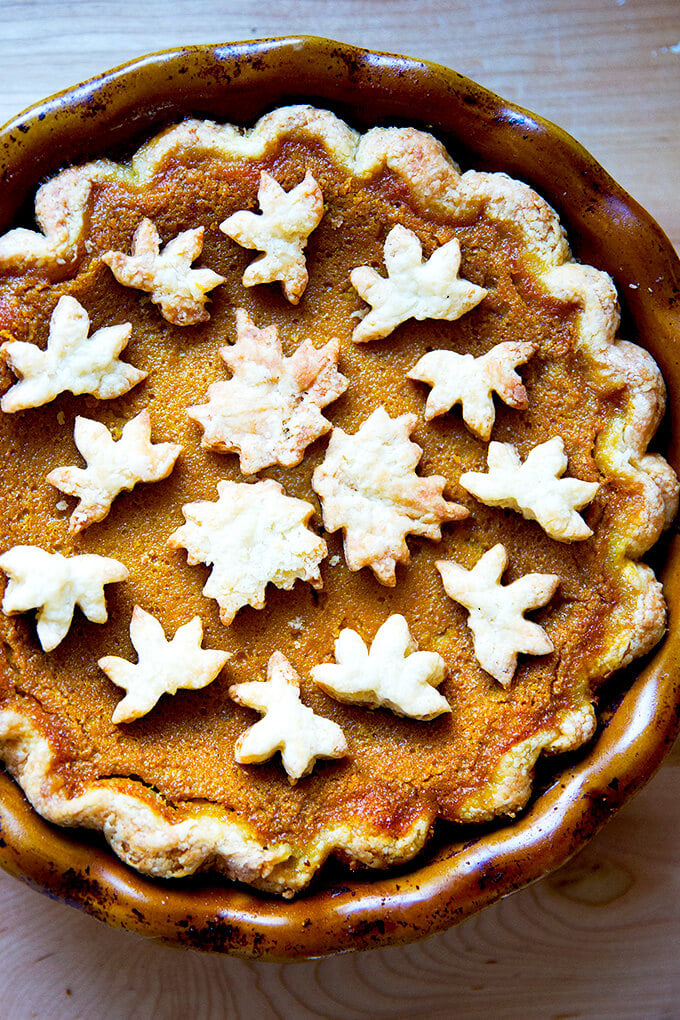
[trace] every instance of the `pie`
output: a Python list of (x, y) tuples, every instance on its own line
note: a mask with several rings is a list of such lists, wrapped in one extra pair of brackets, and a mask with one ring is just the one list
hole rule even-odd
[(151, 139), (124, 166), (106, 160), (64, 170), (36, 192), (37, 231), (18, 226), (0, 238), (2, 572), (0, 742), (4, 761), (38, 813), (56, 824), (100, 828), (118, 856), (143, 873), (170, 879), (209, 869), (287, 898), (304, 888), (331, 854), (350, 867), (383, 868), (408, 861), (421, 850), (438, 822), (481, 823), (518, 813), (528, 801), (537, 757), (578, 749), (594, 737), (601, 682), (658, 643), (667, 625), (662, 587), (642, 558), (675, 516), (679, 483), (663, 457), (646, 451), (664, 410), (664, 383), (649, 353), (618, 335), (618, 296), (607, 274), (574, 261), (555, 212), (528, 186), (501, 173), (461, 172), (436, 139), (412, 128), (375, 128), (360, 136), (328, 111), (300, 106), (277, 109), (248, 130), (189, 119)]

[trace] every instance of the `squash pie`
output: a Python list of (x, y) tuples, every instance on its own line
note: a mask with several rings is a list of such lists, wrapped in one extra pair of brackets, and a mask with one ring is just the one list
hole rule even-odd
[(145, 874), (169, 879), (208, 869), (287, 898), (304, 888), (330, 855), (350, 867), (384, 868), (414, 858), (439, 822), (477, 824), (518, 813), (528, 801), (538, 756), (576, 750), (594, 737), (601, 683), (661, 640), (667, 621), (662, 587), (642, 558), (676, 514), (678, 481), (663, 457), (647, 451), (664, 409), (664, 383), (649, 353), (620, 336), (617, 292), (606, 273), (574, 261), (556, 214), (530, 187), (501, 173), (461, 171), (435, 137), (411, 128), (374, 128), (361, 136), (328, 111), (297, 105), (269, 113), (249, 130), (188, 119), (146, 142), (125, 164), (104, 160), (64, 170), (41, 186), (35, 200), (37, 230), (19, 226), (0, 237), (1, 472), (0, 754), (37, 812), (55, 824), (99, 828), (122, 860)]

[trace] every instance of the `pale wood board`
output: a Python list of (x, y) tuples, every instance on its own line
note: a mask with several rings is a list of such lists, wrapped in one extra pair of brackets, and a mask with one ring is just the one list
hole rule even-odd
[[(680, 753), (676, 748), (653, 782), (596, 837), (576, 860), (551, 877), (507, 899), (455, 929), (414, 945), (295, 965), (267, 965), (172, 950), (108, 928), (67, 907), (40, 896), (0, 873), (0, 1020), (23, 1020), (28, 1017), (240, 1017), (331, 1018), (558, 1017), (625, 1017), (670, 1018), (680, 1016), (680, 872), (678, 776)], [(425, 0), (421, 3), (302, 0), (145, 2), (0, 0), (0, 123), (40, 98), (145, 52), (179, 45), (303, 33), (319, 34), (377, 49), (406, 53), (445, 64), (565, 127), (656, 217), (676, 246), (680, 246), (680, 203), (677, 196), (680, 159), (680, 4), (675, 0), (505, 0)]]

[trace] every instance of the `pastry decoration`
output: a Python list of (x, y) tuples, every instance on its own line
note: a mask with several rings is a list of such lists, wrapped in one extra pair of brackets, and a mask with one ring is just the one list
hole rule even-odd
[(224, 282), (225, 278), (207, 268), (192, 269), (191, 265), (201, 253), (203, 245), (204, 226), (179, 233), (160, 250), (160, 236), (153, 222), (145, 217), (140, 223), (132, 237), (131, 256), (119, 251), (108, 251), (102, 255), (102, 261), (108, 265), (119, 283), (150, 293), (152, 302), (158, 305), (164, 318), (171, 323), (180, 326), (194, 325), (207, 320), (211, 317), (205, 306), (208, 292)]
[(172, 640), (166, 640), (162, 626), (153, 616), (135, 605), (130, 625), (130, 639), (139, 659), (136, 664), (117, 656), (106, 656), (98, 660), (98, 665), (114, 684), (125, 689), (126, 695), (117, 705), (112, 716), (113, 723), (130, 722), (145, 715), (152, 709), (163, 694), (174, 695), (179, 688), (195, 690), (202, 689), (213, 681), (231, 656), (228, 652), (203, 649), (201, 645), (203, 634), (201, 618), (197, 616), (178, 628)]
[(261, 210), (259, 214), (246, 210), (237, 211), (220, 224), (220, 230), (244, 247), (265, 252), (262, 256), (249, 265), (241, 279), (245, 287), (276, 281), (280, 281), (286, 298), (291, 304), (298, 304), (309, 280), (303, 250), (309, 236), (321, 221), (323, 214), (323, 193), (311, 173), (307, 172), (303, 181), (287, 193), (271, 175), (264, 171), (260, 175), (258, 202)]
[(235, 741), (235, 761), (244, 764), (261, 763), (280, 751), (283, 765), (292, 784), (312, 771), (317, 758), (340, 758), (347, 754), (347, 743), (341, 728), (331, 720), (318, 716), (300, 701), (299, 677), (284, 655), (277, 651), (270, 656), (267, 669), (267, 680), (242, 683), (229, 688), (230, 695), (238, 704), (254, 709), (263, 714), (263, 718), (248, 729)]
[(567, 542), (587, 539), (593, 532), (576, 511), (592, 501), (600, 485), (575, 478), (561, 478), (568, 464), (562, 437), (555, 437), (536, 446), (522, 464), (515, 447), (507, 443), (491, 442), (488, 449), (488, 472), (464, 472), (460, 478), (460, 485), (486, 505), (513, 509), (529, 520), (536, 520), (551, 538)]
[(384, 278), (370, 266), (359, 266), (350, 273), (351, 283), (364, 301), (371, 305), (371, 310), (353, 331), (353, 342), (361, 343), (386, 337), (400, 324), (411, 318), (456, 320), (476, 306), (486, 296), (486, 290), (459, 277), (461, 254), (459, 242), (454, 238), (435, 250), (429, 260), (424, 262), (421, 242), (415, 233), (398, 223), (389, 231), (384, 248), (384, 258), (388, 276)]
[(450, 410), (456, 404), (461, 403), (463, 420), (474, 433), (485, 441), (489, 440), (495, 419), (495, 411), (492, 393), (496, 392), (507, 405), (516, 409), (523, 409), (528, 406), (526, 390), (515, 368), (526, 362), (535, 352), (534, 344), (510, 341), (495, 345), (487, 354), (476, 358), (468, 353), (463, 355), (447, 350), (432, 351), (424, 355), (407, 374), (409, 378), (427, 383), (433, 387), (427, 399), (424, 416), (427, 421)]
[(398, 715), (421, 720), (430, 720), (451, 710), (447, 700), (435, 689), (444, 678), (446, 671), (444, 661), (438, 653), (418, 650), (417, 643), (410, 634), (406, 619), (402, 615), (393, 614), (381, 625), (371, 644), (370, 651), (358, 633), (350, 628), (342, 629), (335, 643), (335, 663), (325, 663), (312, 668), (311, 674), (316, 684), (332, 697), (344, 703), (363, 705), (371, 708), (386, 707)]
[(9, 341), (0, 345), (0, 354), (20, 380), (5, 393), (0, 403), (2, 411), (10, 413), (48, 403), (65, 390), (77, 395), (87, 393), (102, 399), (111, 399), (126, 393), (148, 374), (118, 360), (119, 355), (128, 342), (132, 328), (129, 323), (100, 328), (88, 338), (89, 318), (84, 308), (72, 296), (64, 295), (59, 300), (51, 316), (47, 348), (42, 350), (32, 343)]
[(338, 427), (333, 429), (324, 462), (314, 470), (312, 486), (321, 499), (325, 529), (332, 532), (343, 529), (345, 557), (350, 570), (358, 570), (369, 565), (382, 585), (396, 585), (396, 562), (406, 563), (411, 558), (405, 537), (409, 533), (440, 541), (442, 522), (465, 518), (469, 513), (463, 506), (444, 500), (443, 491), (446, 479), (439, 476), (419, 477), (415, 471), (423, 450), (408, 439), (417, 421), (416, 415), (404, 414), (392, 420), (382, 406), (374, 411), (355, 434), (348, 434)]
[(169, 537), (169, 546), (186, 548), (190, 565), (202, 562), (213, 566), (212, 571), (203, 589), (203, 594), (218, 601), (221, 622), (229, 625), (240, 607), (247, 605), (260, 609), (265, 605), (265, 587), (269, 582), (282, 589), (290, 590), (298, 578), (318, 588), (322, 586), (319, 563), (327, 554), (326, 542), (305, 526), (315, 509), (309, 502), (287, 496), (279, 483), (269, 479), (251, 484), (223, 480), (217, 485), (219, 497), (216, 502), (201, 501), (184, 505), (183, 512), (187, 522)]
[(49, 553), (37, 546), (15, 546), (0, 556), (0, 568), (9, 578), (2, 605), (3, 613), (11, 615), (37, 608), (37, 635), (44, 651), (50, 651), (57, 647), (69, 630), (76, 604), (91, 622), (102, 624), (108, 619), (103, 588), (106, 584), (127, 580), (128, 569), (115, 559), (89, 554), (65, 557), (58, 553)]
[(284, 358), (277, 328), (274, 324), (260, 330), (243, 308), (236, 311), (237, 341), (233, 346), (221, 348), (220, 354), (232, 372), (231, 380), (213, 383), (208, 390), (208, 403), (188, 408), (188, 416), (199, 423), (204, 431), (202, 446), (220, 452), (239, 452), (241, 471), (250, 474), (275, 463), (287, 467), (299, 464), (308, 445), (331, 429), (331, 424), (321, 413), (321, 409), (339, 397), (347, 389), (348, 380), (337, 371), (338, 341), (333, 340), (316, 349), (308, 339), (288, 358)]
[(507, 552), (503, 544), (497, 544), (480, 558), (472, 570), (468, 570), (454, 561), (437, 561), (436, 565), (441, 575), (447, 594), (469, 611), (468, 625), (473, 633), (475, 655), (482, 668), (504, 686), (508, 686), (515, 672), (518, 653), (543, 655), (554, 651), (553, 643), (541, 626), (524, 618), (524, 612), (544, 605), (552, 598), (560, 579), (555, 575), (533, 573), (524, 575), (505, 587), (500, 582), (508, 562)]
[(46, 476), (47, 481), (66, 494), (78, 497), (79, 502), (70, 519), (70, 532), (75, 535), (94, 522), (105, 519), (116, 496), (123, 490), (130, 490), (139, 482), (155, 482), (165, 478), (169, 475), (182, 448), (178, 444), (168, 443), (153, 444), (150, 439), (150, 418), (146, 409), (124, 425), (120, 440), (115, 441), (104, 424), (79, 416), (75, 419), (74, 442), (88, 465), (85, 469), (70, 465), (55, 469)]

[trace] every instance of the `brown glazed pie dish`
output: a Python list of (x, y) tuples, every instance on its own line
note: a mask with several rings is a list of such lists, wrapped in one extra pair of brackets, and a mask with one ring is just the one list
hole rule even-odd
[[(35, 187), (63, 167), (110, 155), (123, 159), (152, 134), (189, 116), (248, 125), (273, 108), (303, 101), (332, 111), (356, 128), (408, 124), (434, 133), (462, 166), (504, 171), (529, 183), (558, 210), (577, 258), (611, 274), (623, 303), (623, 336), (631, 335), (651, 352), (666, 379), (670, 411), (654, 442), (676, 468), (674, 433), (680, 381), (675, 345), (680, 332), (680, 262), (660, 229), (581, 147), (556, 127), (509, 104), (452, 71), (406, 58), (373, 53), (321, 39), (298, 38), (185, 49), (149, 56), (38, 105), (6, 126), (1, 135), (0, 232), (18, 220), (29, 222)], [(676, 672), (678, 583), (673, 572), (679, 553), (676, 538), (666, 536), (652, 553), (652, 565), (664, 582), (670, 622), (667, 636), (651, 657), (616, 675), (600, 698), (600, 725), (595, 740), (582, 752), (539, 765), (534, 796), (518, 818), (475, 827), (443, 826), (413, 863), (387, 872), (347, 876), (337, 865), (328, 866), (311, 887), (291, 902), (235, 886), (212, 875), (160, 882), (132, 871), (106, 847), (102, 838), (89, 832), (58, 829), (39, 818), (8, 775), (0, 774), (0, 864), (21, 879), (114, 925), (179, 945), (268, 959), (297, 959), (406, 941), (442, 930), (561, 865), (652, 775), (677, 732), (680, 685)]]

